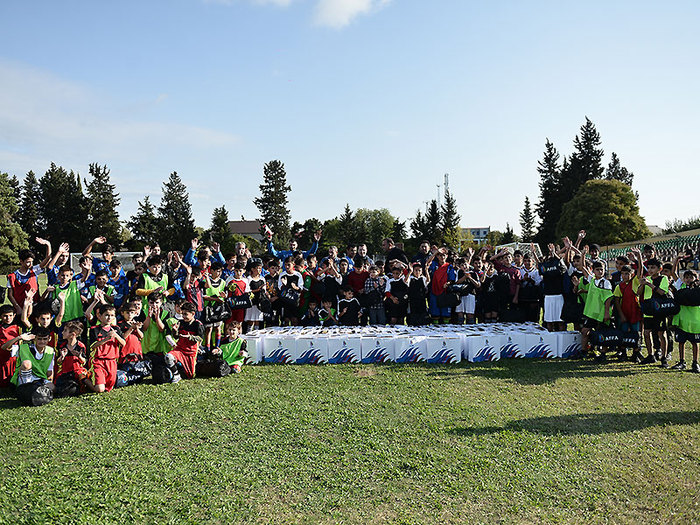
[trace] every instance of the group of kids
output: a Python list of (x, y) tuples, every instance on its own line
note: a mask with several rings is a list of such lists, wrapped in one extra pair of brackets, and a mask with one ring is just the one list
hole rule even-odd
[[(665, 264), (658, 260), (651, 245), (617, 258), (615, 271), (610, 275), (595, 243), (580, 248), (586, 232), (581, 230), (575, 243), (564, 237), (562, 246), (548, 245), (547, 255), (540, 255), (533, 244), (527, 252), (482, 248), (478, 253), (471, 249), (459, 255), (423, 240), (416, 255), (410, 258), (388, 238), (381, 243), (385, 253), (376, 262), (369, 257), (366, 245), (348, 246), (343, 256), (332, 245), (324, 257), (316, 254), (322, 232), (316, 232), (313, 246), (303, 253), (293, 239), (288, 250), (276, 250), (268, 230), (267, 253), (253, 258), (243, 242), (237, 244), (233, 253), (223, 255), (217, 242), (205, 247), (195, 238), (186, 254), (175, 251), (162, 254), (158, 245), (132, 257), (133, 269), (125, 272), (104, 236), (94, 239), (83, 251), (77, 274), (69, 264), (69, 246), (63, 243), (54, 255), (50, 241), (36, 239), (47, 251), (39, 265), (30, 250), (20, 252), (20, 268), (7, 276), (7, 303), (0, 307), (0, 388), (15, 387), (18, 398), (28, 404), (42, 404), (56, 395), (74, 395), (84, 392), (102, 392), (139, 382), (150, 375), (155, 383), (174, 382), (197, 375), (218, 376), (240, 371), (248, 352), (240, 334), (263, 326), (292, 325), (312, 326), (450, 323), (542, 322), (551, 331), (566, 330), (569, 323), (582, 333), (582, 348), (602, 360), (612, 348), (623, 359), (669, 367), (674, 338), (678, 345), (679, 360), (673, 369), (685, 370), (685, 343), (691, 344), (693, 359), (690, 369), (698, 373), (698, 345), (700, 341), (700, 305), (686, 302), (671, 316), (643, 311), (641, 306), (654, 299), (668, 299), (677, 291), (697, 288), (696, 272), (686, 267), (688, 256), (682, 255)], [(625, 348), (604, 345), (599, 334), (613, 327), (633, 341), (629, 358)], [(47, 273), (47, 287), (40, 294), (37, 276)], [(642, 356), (639, 334), (643, 334), (647, 357)], [(97, 245), (102, 245), (101, 258), (91, 255)]]

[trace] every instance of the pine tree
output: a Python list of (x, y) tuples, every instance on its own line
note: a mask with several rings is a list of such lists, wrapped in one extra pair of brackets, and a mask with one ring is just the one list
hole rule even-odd
[(190, 244), (191, 239), (196, 235), (188, 191), (177, 172), (172, 172), (169, 177), (168, 181), (163, 184), (163, 191), (158, 209), (159, 240), (165, 250), (181, 250)]
[(348, 203), (346, 204), (342, 214), (338, 218), (338, 235), (342, 245), (338, 248), (343, 249), (345, 245), (356, 242), (356, 239), (358, 235), (358, 225), (356, 224), (355, 217)]
[(145, 196), (144, 200), (138, 202), (138, 208), (136, 214), (132, 216), (127, 225), (131, 233), (134, 242), (130, 248), (133, 249), (140, 249), (145, 245), (152, 245), (157, 244), (159, 239), (158, 220), (155, 208), (151, 202), (149, 196)]
[(106, 165), (102, 166), (95, 163), (89, 165), (89, 172), (92, 178), (87, 185), (88, 221), (88, 237), (105, 236), (108, 242), (118, 249), (121, 243), (121, 227), (117, 209), (120, 202), (119, 195), (116, 191), (116, 186), (110, 182), (110, 171)]
[(539, 188), (540, 192), (539, 201), (535, 207), (540, 220), (537, 236), (538, 242), (548, 243), (553, 241), (557, 222), (561, 213), (561, 209), (564, 202), (562, 198), (562, 186), (561, 173), (562, 169), (559, 163), (560, 156), (553, 143), (547, 139), (543, 159), (538, 162), (537, 170), (540, 176)]
[(604, 171), (602, 160), (604, 152), (600, 147), (601, 143), (600, 136), (592, 121), (586, 117), (586, 122), (581, 126), (579, 135), (575, 136), (574, 143), (575, 150), (569, 160), (569, 167), (562, 175), (563, 183), (561, 189), (563, 203), (570, 201), (579, 189), (585, 182), (602, 178)]
[(609, 163), (605, 173), (605, 180), (617, 180), (631, 187), (633, 182), (634, 174), (621, 165), (620, 161), (616, 153), (612, 152), (610, 163)]
[(259, 187), (262, 196), (254, 198), (254, 202), (261, 214), (260, 218), (262, 226), (267, 225), (274, 233), (273, 241), (280, 246), (287, 243), (290, 238), (290, 212), (288, 208), (288, 199), (287, 195), (291, 190), (291, 186), (287, 184), (284, 164), (277, 159), (264, 164), (263, 175), (263, 182)]
[(85, 226), (88, 222), (86, 199), (82, 192), (82, 186), (79, 176), (73, 172), (68, 172), (63, 168), (52, 163), (49, 169), (39, 180), (40, 196), (39, 201), (41, 236), (56, 244), (62, 242), (68, 242), (72, 248), (85, 246), (88, 236)]
[(427, 237), (427, 225), (423, 213), (418, 209), (414, 218), (410, 222), (410, 227), (412, 232), (413, 238), (419, 241)]
[(11, 268), (18, 263), (18, 251), (28, 246), (27, 239), (27, 235), (17, 223), (13, 221), (13, 216), (17, 215), (18, 207), (15, 195), (15, 187), (8, 174), (4, 173), (0, 173), (0, 238), (2, 241), (0, 244), (0, 270), (6, 272), (15, 268)]
[(406, 238), (406, 225), (405, 221), (400, 221), (399, 218), (395, 218), (392, 228), (391, 238), (393, 239), (395, 243), (403, 242)]
[(222, 206), (213, 210), (210, 229), (206, 231), (205, 236), (211, 239), (211, 241), (219, 243), (221, 247), (221, 251), (224, 253), (232, 252), (235, 244), (229, 224), (230, 220), (225, 206), (223, 204)]
[(461, 239), (460, 223), (460, 216), (457, 212), (457, 208), (456, 201), (450, 191), (446, 190), (444, 197), (444, 202), (441, 207), (440, 227), (442, 235), (442, 242), (445, 242), (448, 237), (454, 244), (455, 239)]
[(43, 231), (43, 227), (42, 217), (40, 211), (40, 203), (41, 193), (38, 181), (33, 171), (29, 171), (26, 175), (20, 190), (20, 199), (18, 200), (19, 206), (17, 214), (17, 221), (20, 226), (25, 232), (36, 233)]
[(535, 218), (531, 208), (531, 205), (528, 197), (526, 195), (525, 199), (524, 208), (520, 215), (521, 236), (523, 242), (531, 242), (534, 240), (535, 228)]
[(442, 241), (442, 232), (441, 228), (442, 224), (442, 215), (441, 210), (434, 198), (430, 203), (424, 217), (425, 221), (425, 237), (432, 242), (437, 242)]
[(515, 242), (519, 242), (519, 238), (515, 235), (513, 230), (507, 222), (506, 224), (506, 228), (501, 240), (501, 244), (509, 244)]

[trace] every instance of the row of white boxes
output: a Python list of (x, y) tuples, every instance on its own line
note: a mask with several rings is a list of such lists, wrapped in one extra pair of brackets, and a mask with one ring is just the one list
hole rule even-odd
[(299, 364), (384, 363), (420, 363), (443, 364), (458, 363), (462, 360), (473, 362), (493, 361), (505, 358), (571, 358), (581, 353), (581, 341), (579, 332), (550, 332), (539, 330), (497, 329), (489, 330), (428, 330), (422, 329), (385, 331), (368, 330), (331, 331), (280, 329), (255, 331), (243, 336), (247, 343), (251, 363)]

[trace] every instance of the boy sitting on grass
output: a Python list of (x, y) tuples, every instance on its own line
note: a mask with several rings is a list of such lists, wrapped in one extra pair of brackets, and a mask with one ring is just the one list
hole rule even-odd
[(221, 345), (222, 359), (230, 366), (233, 373), (240, 373), (243, 365), (247, 356), (247, 342), (239, 337), (241, 330), (241, 324), (235, 321), (230, 323), (226, 326), (226, 333)]
[(11, 379), (11, 383), (17, 387), (16, 392), (17, 397), (23, 404), (37, 406), (49, 403), (53, 398), (55, 388), (53, 384), (54, 349), (48, 344), (51, 336), (50, 331), (42, 327), (37, 327), (30, 333), (22, 334), (8, 341), (3, 345), (3, 349), (8, 350), (15, 344), (19, 343), (18, 354), (17, 358), (19, 363)]
[(63, 328), (62, 339), (57, 348), (56, 353), (55, 373), (56, 395), (61, 396), (77, 395), (82, 391), (87, 390), (94, 391), (94, 386), (90, 381), (88, 371), (85, 367), (87, 360), (87, 352), (84, 344), (79, 339), (83, 331), (83, 325), (77, 321), (69, 321)]

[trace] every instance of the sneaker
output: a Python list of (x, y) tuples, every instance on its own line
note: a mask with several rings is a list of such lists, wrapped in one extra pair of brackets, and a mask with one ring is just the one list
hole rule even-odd
[(630, 359), (630, 361), (635, 362), (633, 363), (640, 364), (643, 360), (642, 353), (638, 351), (634, 351)]
[(608, 361), (605, 353), (602, 353), (595, 356), (594, 361), (600, 363)]
[(173, 373), (172, 383), (177, 383), (182, 380), (180, 373), (178, 372), (174, 372), (176, 373)]
[(171, 368), (175, 366), (176, 362), (174, 356), (168, 353), (164, 357), (164, 362), (166, 367)]
[(691, 368), (691, 372), (698, 373), (700, 373), (700, 366), (697, 361), (693, 361)]
[(661, 360), (661, 367), (664, 368), (668, 368), (670, 367), (668, 359), (665, 357), (664, 356)]
[(640, 364), (652, 364), (656, 363), (657, 360), (654, 354), (652, 354), (648, 356), (641, 361)]
[(617, 352), (616, 356), (619, 361), (627, 361), (628, 359), (627, 352), (622, 350)]
[(661, 359), (661, 351), (659, 350), (655, 350), (654, 354), (653, 354), (655, 358), (657, 361)]
[(672, 350), (668, 350), (666, 355), (666, 359), (670, 361), (672, 360)]
[(686, 369), (686, 365), (685, 361), (679, 361), (677, 364), (672, 367), (670, 367), (674, 370), (684, 370)]
[(232, 372), (236, 374), (242, 373), (241, 372), (241, 365), (237, 364), (236, 364), (232, 366)]

